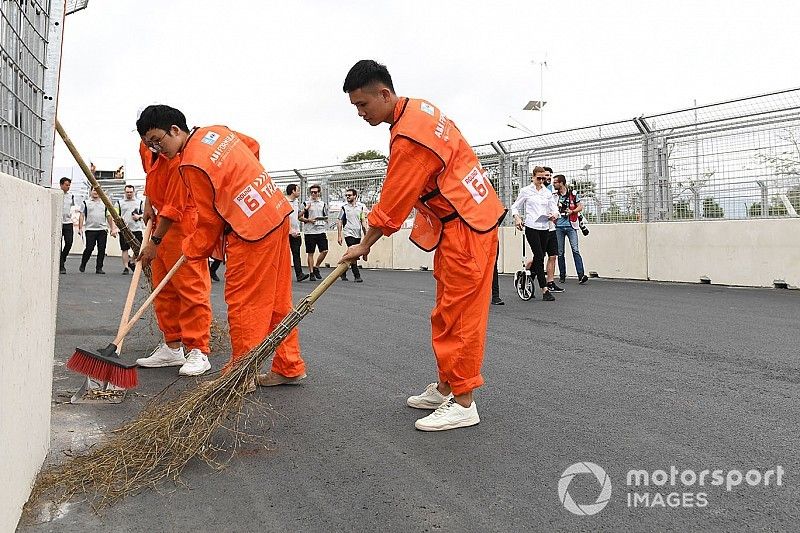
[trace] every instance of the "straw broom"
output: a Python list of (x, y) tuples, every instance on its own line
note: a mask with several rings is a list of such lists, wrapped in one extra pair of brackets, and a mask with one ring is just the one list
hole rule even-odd
[(233, 364), (228, 372), (211, 381), (202, 382), (173, 399), (159, 403), (157, 397), (147, 405), (137, 418), (119, 428), (98, 444), (85, 452), (40, 473), (25, 509), (28, 513), (46, 495), (51, 495), (52, 502), (59, 504), (69, 500), (78, 493), (83, 494), (100, 508), (165, 479), (177, 481), (184, 467), (195, 457), (216, 468), (221, 465), (214, 458), (223, 449), (211, 439), (220, 430), (232, 431), (238, 442), (242, 435), (237, 430), (247, 390), (266, 361), (272, 357), (277, 347), (305, 316), (312, 312), (312, 305), (350, 266), (343, 262), (330, 274), (284, 318), (262, 342)]

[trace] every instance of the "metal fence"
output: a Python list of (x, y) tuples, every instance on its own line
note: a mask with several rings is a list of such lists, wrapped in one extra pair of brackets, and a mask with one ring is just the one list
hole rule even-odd
[[(797, 216), (800, 205), (800, 88), (667, 113), (643, 116), (628, 120), (478, 145), (474, 148), (503, 202), (510, 207), (522, 186), (530, 184), (530, 171), (535, 165), (547, 166), (564, 175), (583, 197), (585, 215), (590, 222), (604, 223)], [(311, 184), (318, 183), (333, 209), (344, 201), (343, 191), (350, 186), (358, 190), (364, 203), (371, 207), (379, 198), (386, 167), (386, 160), (369, 161), (271, 173), (279, 184), (298, 183), (304, 195)]]
[[(567, 177), (583, 197), (585, 214), (590, 222), (635, 222), (695, 219), (734, 219), (797, 216), (800, 201), (800, 88), (672, 112), (650, 115), (622, 121), (478, 145), (474, 148), (503, 202), (510, 207), (522, 186), (530, 183), (530, 169), (537, 165), (548, 166)], [(49, 185), (51, 177), (54, 123), (64, 14), (85, 8), (87, 0), (0, 0), (0, 171), (36, 183)], [(370, 208), (379, 199), (388, 161), (382, 159), (309, 168), (270, 172), (278, 184), (299, 183), (303, 199), (311, 184), (319, 184), (332, 211), (344, 202), (344, 191), (351, 187), (359, 191), (360, 199)]]
[(52, 165), (53, 132), (58, 82), (61, 34), (65, 6), (63, 0), (0, 0), (0, 171), (37, 184), (49, 184)]

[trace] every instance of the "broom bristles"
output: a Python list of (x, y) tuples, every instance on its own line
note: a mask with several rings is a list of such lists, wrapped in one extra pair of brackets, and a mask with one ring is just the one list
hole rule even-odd
[(65, 365), (68, 369), (102, 382), (109, 382), (116, 386), (127, 389), (138, 387), (138, 374), (135, 366), (115, 360), (116, 358), (105, 357), (87, 350), (78, 347)]
[(342, 263), (289, 313), (262, 342), (232, 364), (227, 372), (212, 381), (200, 382), (195, 388), (186, 390), (171, 401), (156, 404), (169, 387), (154, 398), (137, 418), (115, 431), (101, 443), (59, 465), (44, 469), (40, 472), (24, 511), (30, 516), (43, 495), (52, 493), (54, 503), (59, 504), (68, 500), (77, 493), (83, 493), (99, 505), (109, 505), (117, 500), (167, 478), (177, 481), (185, 465), (196, 456), (214, 468), (225, 466), (214, 459), (222, 447), (213, 443), (212, 438), (220, 430), (229, 430), (235, 438), (230, 458), (241, 443), (243, 434), (240, 430), (244, 398), (262, 366), (274, 353), (277, 347), (305, 316), (312, 312), (312, 304), (346, 271), (348, 264)]
[[(135, 419), (116, 430), (101, 443), (59, 465), (43, 470), (39, 476), (25, 509), (30, 513), (44, 494), (53, 494), (53, 502), (60, 503), (68, 500), (77, 493), (84, 493), (99, 505), (109, 505), (118, 499), (168, 478), (176, 481), (187, 463), (197, 456), (215, 469), (223, 466), (214, 458), (222, 449), (211, 441), (219, 430), (229, 430), (235, 437), (234, 450), (240, 443), (242, 435), (239, 429), (245, 395), (260, 369), (287, 335), (312, 310), (307, 298), (278, 324), (264, 341), (230, 365), (229, 371), (213, 380), (201, 382), (169, 401), (157, 403), (170, 387), (155, 397)], [(99, 368), (93, 358), (75, 352), (73, 364), (83, 371)]]

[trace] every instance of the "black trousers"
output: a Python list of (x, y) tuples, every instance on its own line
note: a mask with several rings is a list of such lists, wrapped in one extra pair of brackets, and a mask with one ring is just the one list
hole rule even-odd
[(85, 268), (96, 245), (97, 247), (96, 271), (99, 271), (103, 269), (107, 239), (108, 234), (106, 230), (86, 230), (85, 232), (86, 246), (82, 254), (81, 267)]
[(62, 238), (64, 242), (63, 247), (61, 251), (60, 258), (60, 267), (64, 268), (66, 259), (71, 249), (73, 243), (74, 233), (73, 223), (63, 223), (62, 226)]
[[(360, 244), (361, 240), (360, 238), (345, 236), (345, 241), (348, 247), (358, 244)], [(360, 278), (360, 273), (359, 268), (357, 264), (357, 260), (351, 264), (351, 269), (355, 278), (358, 279)]]
[(546, 287), (546, 276), (544, 268), (544, 257), (547, 250), (550, 234), (549, 230), (539, 230), (530, 228), (525, 226), (525, 236), (531, 248), (533, 255), (532, 269), (536, 275), (540, 288)]
[(499, 277), (498, 272), (497, 263), (499, 256), (499, 243), (498, 246), (498, 253), (495, 260), (493, 276), (492, 287), (492, 300), (500, 300), (499, 281)]
[(302, 240), (301, 236), (296, 236), (289, 235), (289, 240), (293, 261), (293, 267), (297, 278), (301, 277), (303, 273), (302, 269), (301, 260), (301, 248)]

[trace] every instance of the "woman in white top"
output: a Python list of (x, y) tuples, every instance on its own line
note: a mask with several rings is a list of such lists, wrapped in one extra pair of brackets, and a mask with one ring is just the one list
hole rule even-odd
[[(521, 231), (524, 226), (525, 236), (533, 253), (533, 261), (531, 267), (535, 273), (545, 301), (554, 301), (555, 299), (547, 287), (544, 265), (544, 257), (549, 236), (549, 228), (551, 221), (555, 221), (559, 217), (556, 199), (550, 190), (545, 187), (543, 183), (546, 172), (544, 168), (538, 166), (533, 169), (532, 184), (522, 188), (511, 209), (516, 227)], [(524, 209), (525, 214), (524, 225), (520, 212), (520, 208)]]

